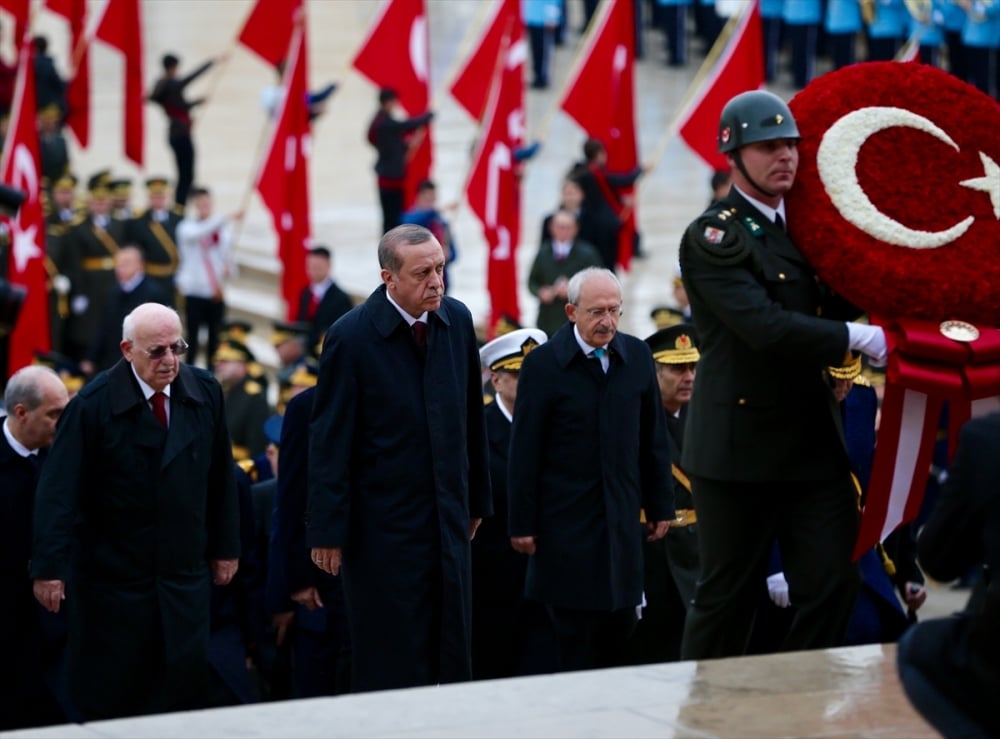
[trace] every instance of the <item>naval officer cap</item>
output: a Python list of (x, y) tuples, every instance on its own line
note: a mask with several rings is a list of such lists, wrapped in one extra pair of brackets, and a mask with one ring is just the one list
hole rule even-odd
[(480, 357), (483, 365), (492, 371), (502, 371), (515, 372), (520, 371), (524, 358), (529, 352), (547, 340), (546, 332), (536, 328), (527, 328), (512, 331), (494, 339), (483, 346), (480, 350)]

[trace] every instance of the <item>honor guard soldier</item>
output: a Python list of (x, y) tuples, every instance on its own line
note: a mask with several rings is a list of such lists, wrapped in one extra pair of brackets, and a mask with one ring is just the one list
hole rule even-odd
[(106, 170), (93, 175), (88, 182), (89, 197), (86, 217), (68, 229), (65, 239), (63, 259), (66, 267), (62, 272), (70, 279), (69, 307), (71, 313), (67, 327), (66, 352), (76, 361), (83, 357), (98, 328), (107, 299), (117, 285), (114, 270), (114, 256), (124, 240), (125, 223), (111, 216), (108, 186), (110, 173)]
[(661, 305), (653, 308), (650, 313), (650, 317), (658, 331), (664, 329), (679, 325), (684, 322), (684, 317), (682, 311), (676, 308)]
[(281, 368), (293, 367), (299, 364), (307, 354), (307, 345), (311, 328), (308, 323), (278, 321), (273, 323), (273, 330), (271, 336), (271, 342), (277, 354)]
[(174, 276), (177, 270), (179, 258), (176, 242), (176, 228), (182, 217), (171, 205), (169, 197), (170, 189), (168, 181), (164, 176), (149, 177), (145, 182), (147, 190), (148, 206), (143, 212), (129, 220), (127, 226), (128, 240), (140, 247), (145, 257), (147, 275), (162, 286), (172, 297), (175, 293)]
[(126, 178), (117, 178), (112, 180), (108, 183), (111, 205), (111, 215), (115, 218), (124, 221), (130, 220), (135, 214), (131, 205), (132, 186), (130, 180)]
[[(778, 541), (796, 617), (780, 648), (784, 650), (828, 648), (841, 643), (860, 581), (850, 556), (857, 533), (857, 507), (839, 409), (822, 373), (825, 367), (840, 361), (850, 347), (883, 362), (887, 355), (884, 333), (880, 327), (845, 322), (860, 312), (838, 299), (822, 284), (785, 229), (786, 193), (794, 187), (799, 158), (799, 128), (785, 101), (768, 91), (749, 91), (729, 99), (720, 116), (718, 143), (732, 170), (733, 182), (729, 194), (689, 225), (681, 241), (680, 262), (700, 345), (698, 391), (693, 395), (680, 464), (691, 480), (698, 515), (701, 573), (685, 625), (681, 658), (694, 660), (743, 654), (751, 626), (748, 616), (756, 601), (774, 541)], [(804, 238), (830, 238), (828, 234), (809, 233)]]
[(51, 194), (46, 203), (48, 207), (45, 215), (46, 231), (46, 252), (45, 265), (48, 278), (47, 282), (50, 298), (50, 311), (51, 345), (56, 351), (62, 351), (66, 324), (70, 314), (69, 298), (70, 280), (66, 275), (65, 250), (66, 236), (70, 227), (82, 219), (76, 199), (77, 178), (67, 172), (52, 183)]
[[(686, 611), (693, 598), (699, 571), (697, 521), (689, 479), (680, 466), (688, 404), (692, 397), (697, 363), (700, 358), (694, 326), (682, 322), (660, 330), (645, 339), (653, 354), (660, 393), (666, 414), (676, 515), (664, 539), (644, 543), (644, 590), (646, 605), (636, 631), (633, 647), (636, 662), (678, 661)], [(646, 532), (644, 524), (637, 532), (645, 541)]]
[(213, 358), (215, 376), (222, 386), (224, 392), (227, 423), (232, 441), (233, 457), (238, 462), (263, 453), (266, 447), (263, 425), (273, 412), (268, 404), (264, 385), (250, 377), (247, 367), (256, 360), (247, 347), (235, 339), (230, 338), (220, 344)]

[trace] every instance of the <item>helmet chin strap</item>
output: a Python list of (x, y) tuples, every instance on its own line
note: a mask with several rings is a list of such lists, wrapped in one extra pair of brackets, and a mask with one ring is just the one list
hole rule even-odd
[(779, 193), (769, 191), (760, 185), (750, 176), (745, 167), (742, 158), (740, 149), (737, 149), (732, 155), (738, 169), (747, 181), (758, 191), (769, 197), (778, 197)]

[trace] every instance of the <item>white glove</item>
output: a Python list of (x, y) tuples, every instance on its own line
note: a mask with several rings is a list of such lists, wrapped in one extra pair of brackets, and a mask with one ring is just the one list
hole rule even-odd
[(850, 322), (846, 324), (849, 334), (849, 349), (859, 351), (869, 357), (873, 366), (884, 366), (887, 360), (887, 345), (884, 331), (881, 327)]
[(767, 577), (767, 585), (770, 598), (779, 608), (786, 608), (790, 605), (789, 594), (789, 587), (783, 572), (779, 572)]
[(70, 291), (71, 285), (69, 278), (61, 274), (57, 274), (52, 279), (52, 285), (56, 292), (61, 295), (68, 295)]

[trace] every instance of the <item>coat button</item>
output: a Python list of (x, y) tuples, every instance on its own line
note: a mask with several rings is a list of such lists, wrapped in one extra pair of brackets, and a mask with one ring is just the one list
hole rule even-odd
[(779, 280), (785, 280), (786, 278), (786, 277), (785, 273), (779, 273), (778, 276)]
[(738, 401), (738, 405), (742, 405), (740, 406), (746, 405), (746, 401), (747, 402), (745, 398), (739, 398)]

